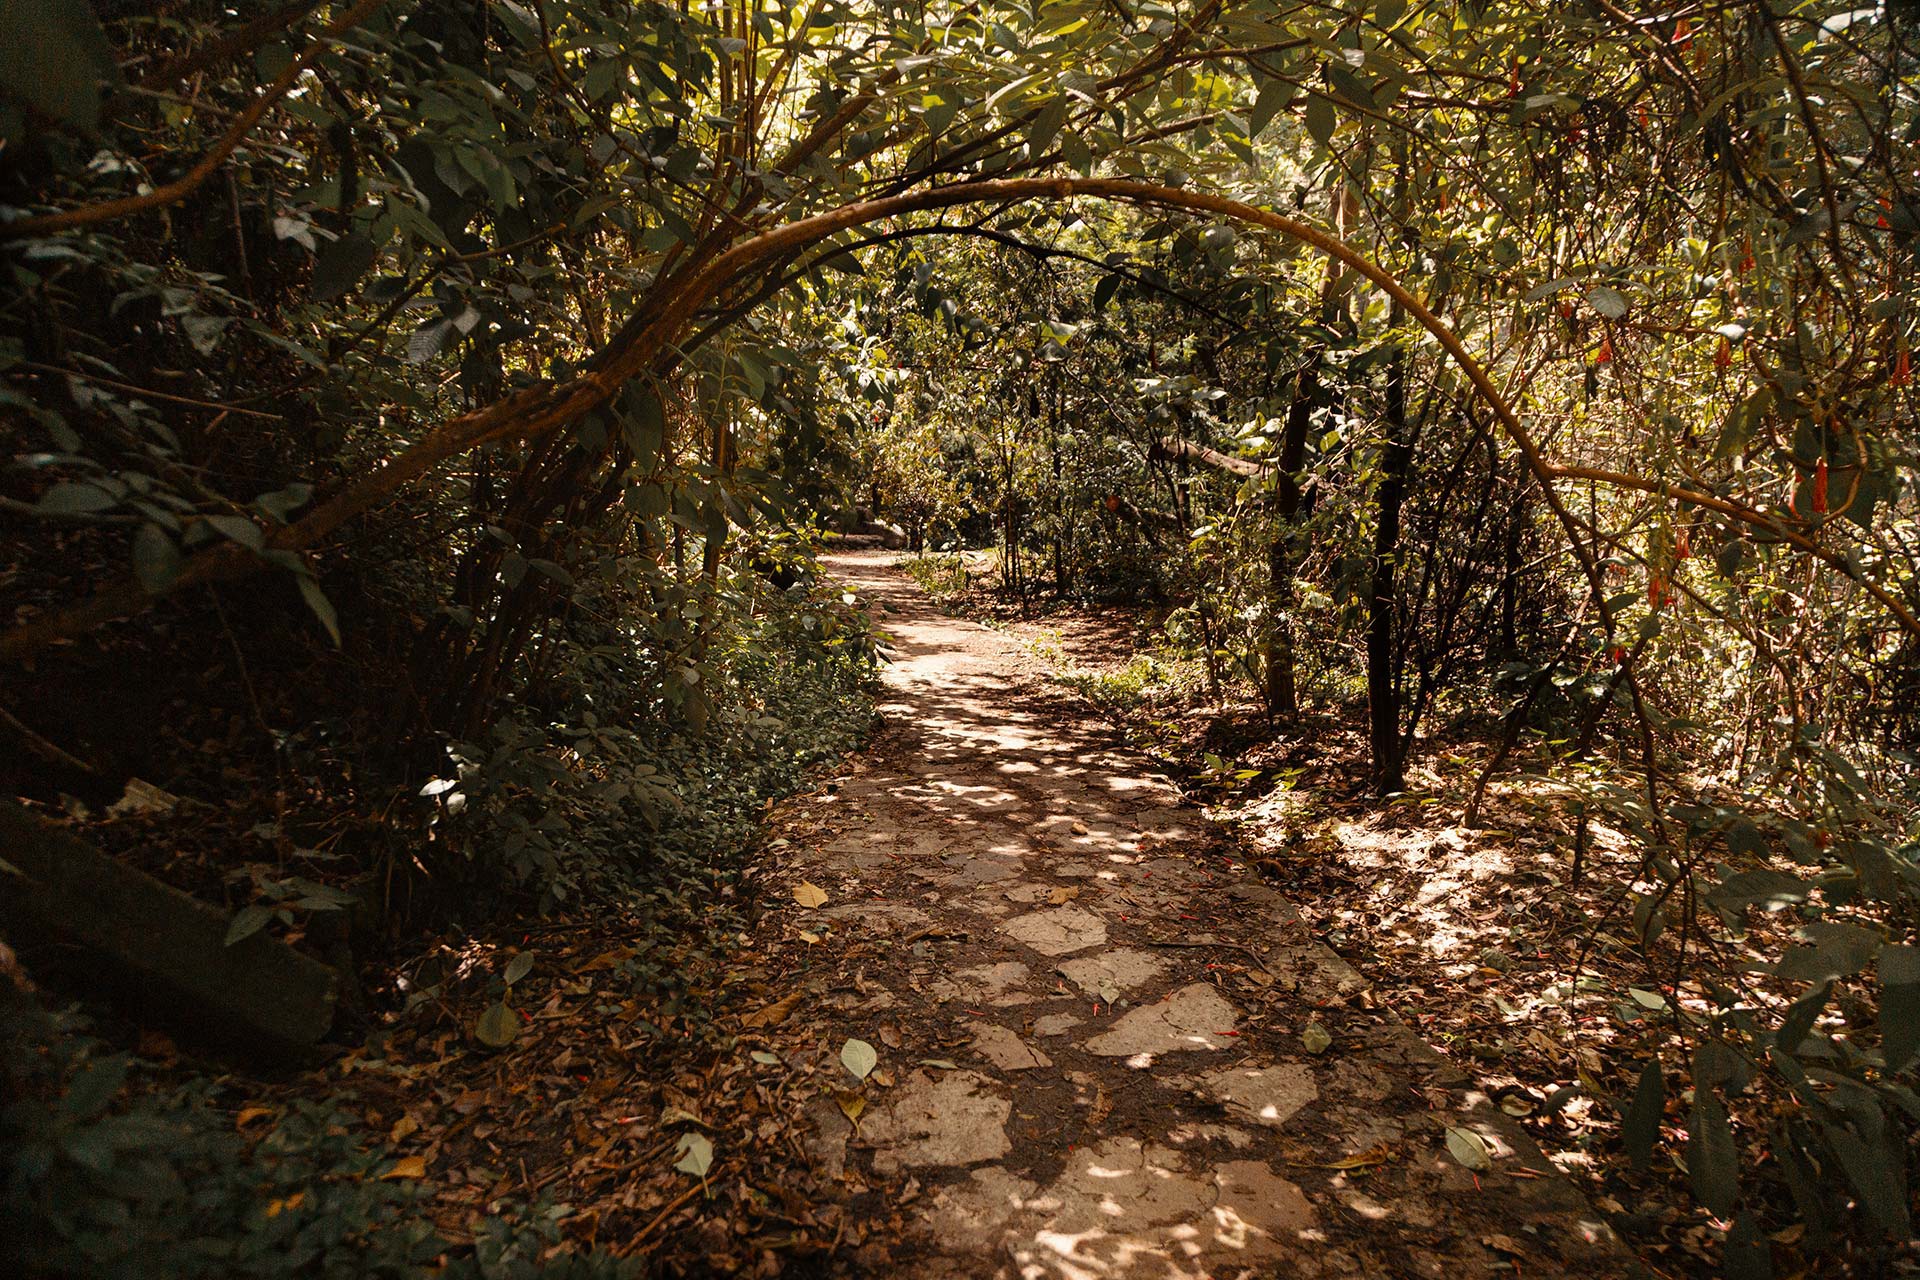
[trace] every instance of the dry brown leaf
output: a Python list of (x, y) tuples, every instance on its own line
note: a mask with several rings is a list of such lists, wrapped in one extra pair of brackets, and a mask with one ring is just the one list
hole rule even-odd
[(797, 1007), (801, 1000), (803, 993), (795, 992), (743, 1018), (742, 1023), (743, 1027), (757, 1029), (775, 1026), (785, 1021)]
[(392, 1127), (389, 1134), (389, 1142), (398, 1143), (419, 1130), (419, 1122), (410, 1114), (404, 1114)]
[(1318, 1167), (1333, 1170), (1349, 1170), (1382, 1164), (1391, 1160), (1391, 1149), (1387, 1143), (1380, 1143), (1354, 1155)]
[(800, 906), (811, 909), (823, 906), (828, 900), (828, 894), (817, 885), (803, 880), (793, 887), (792, 896)]
[(856, 1123), (866, 1108), (866, 1100), (862, 1094), (855, 1090), (836, 1090), (836, 1100), (840, 1109), (850, 1122)]
[(269, 1117), (273, 1115), (272, 1109), (264, 1106), (249, 1106), (242, 1109), (237, 1115), (235, 1121), (236, 1128), (241, 1128), (254, 1120)]
[(1056, 887), (1051, 891), (1049, 899), (1050, 905), (1057, 906), (1062, 905), (1077, 898), (1081, 891), (1078, 887), (1063, 887)]
[(381, 1175), (381, 1180), (402, 1179), (418, 1179), (426, 1176), (426, 1158), (419, 1156), (410, 1156), (400, 1160), (390, 1169)]

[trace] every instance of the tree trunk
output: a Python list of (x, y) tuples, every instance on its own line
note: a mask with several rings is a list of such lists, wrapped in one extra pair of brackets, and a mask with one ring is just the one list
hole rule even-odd
[(1375, 793), (1384, 796), (1404, 789), (1404, 746), (1400, 734), (1399, 644), (1395, 625), (1398, 606), (1396, 575), (1402, 511), (1415, 447), (1406, 417), (1405, 354), (1395, 353), (1386, 374), (1386, 421), (1389, 434), (1383, 446), (1380, 481), (1376, 493), (1376, 515), (1366, 647), (1372, 778)]

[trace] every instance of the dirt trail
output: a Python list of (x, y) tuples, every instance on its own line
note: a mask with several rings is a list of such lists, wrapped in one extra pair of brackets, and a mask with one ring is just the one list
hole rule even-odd
[(876, 742), (827, 793), (795, 800), (820, 834), (788, 850), (787, 872), (830, 893), (826, 908), (781, 912), (779, 924), (818, 936), (814, 952), (839, 973), (830, 1034), (869, 1040), (880, 1053), (855, 1125), (831, 1094), (813, 1104), (812, 1156), (846, 1201), (844, 1220), (870, 1224), (855, 1260), (862, 1274), (1037, 1278), (1322, 1276), (1627, 1275), (1634, 1269), (1608, 1229), (1471, 1080), (1371, 1002), (1359, 975), (1307, 935), (1294, 912), (1146, 761), (1129, 752), (1010, 636), (941, 615), (885, 553), (828, 556), (828, 568), (872, 602), (893, 642)]

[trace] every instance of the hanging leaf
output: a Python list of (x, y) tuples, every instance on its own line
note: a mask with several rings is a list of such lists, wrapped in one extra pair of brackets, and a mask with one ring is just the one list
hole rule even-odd
[(1738, 1153), (1724, 1107), (1710, 1089), (1697, 1089), (1689, 1123), (1689, 1137), (1686, 1158), (1694, 1192), (1701, 1204), (1718, 1217), (1730, 1218), (1739, 1196)]
[(492, 1005), (481, 1014), (475, 1025), (475, 1036), (484, 1046), (497, 1049), (505, 1047), (516, 1039), (521, 1029), (520, 1019), (514, 1009), (503, 1000)]
[(707, 1177), (712, 1165), (714, 1150), (711, 1141), (700, 1133), (688, 1133), (681, 1136), (676, 1152), (678, 1158), (672, 1168), (703, 1178)]
[(877, 1064), (877, 1053), (873, 1046), (864, 1040), (850, 1038), (843, 1046), (840, 1056), (843, 1065), (858, 1079), (864, 1080), (873, 1070)]
[(1882, 1051), (1888, 1071), (1897, 1071), (1904, 1067), (1920, 1048), (1920, 947), (1909, 945), (1887, 946), (1881, 953), (1878, 963), (1882, 987), (1879, 1024), (1882, 1036)]
[(1603, 285), (1590, 288), (1586, 295), (1586, 301), (1601, 316), (1610, 320), (1620, 320), (1628, 314), (1630, 307), (1627, 297), (1617, 289)]
[(1630, 1161), (1635, 1169), (1644, 1170), (1649, 1167), (1653, 1148), (1658, 1138), (1665, 1100), (1664, 1079), (1660, 1061), (1656, 1058), (1646, 1063), (1623, 1120), (1622, 1136)]
[(344, 294), (359, 281), (377, 260), (379, 249), (371, 239), (356, 233), (332, 241), (320, 253), (315, 262), (310, 285), (310, 296), (314, 302), (325, 302)]

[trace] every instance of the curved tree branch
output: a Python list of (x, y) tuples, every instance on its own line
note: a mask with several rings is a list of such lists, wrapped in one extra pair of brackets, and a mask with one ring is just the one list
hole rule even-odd
[[(1094, 198), (1141, 206), (1206, 213), (1275, 231), (1319, 250), (1377, 285), (1404, 308), (1456, 362), (1495, 416), (1541, 488), (1543, 498), (1567, 532), (1596, 604), (1604, 598), (1603, 583), (1579, 524), (1556, 491), (1554, 481), (1580, 474), (1549, 461), (1490, 376), (1451, 328), (1383, 267), (1340, 238), (1307, 223), (1230, 198), (1125, 179), (1097, 178), (1025, 178), (971, 181), (847, 205), (769, 230), (735, 245), (663, 283), (667, 294), (627, 323), (587, 373), (568, 382), (527, 387), (488, 406), (447, 420), (395, 456), (385, 467), (355, 479), (300, 520), (268, 536), (268, 553), (299, 553), (444, 462), (494, 440), (540, 436), (562, 428), (611, 399), (628, 381), (643, 374), (684, 334), (697, 311), (729, 286), (773, 260), (851, 228), (899, 216), (984, 202)], [(50, 643), (78, 636), (108, 621), (139, 611), (156, 598), (130, 579), (78, 605), (0, 635), (0, 661), (18, 661)], [(237, 546), (224, 545), (190, 559), (166, 591), (244, 575), (266, 563)], [(1876, 598), (1893, 609), (1903, 628), (1920, 638), (1920, 622), (1885, 591), (1868, 586)], [(1836, 561), (1802, 536), (1787, 537), (1831, 565)], [(1699, 494), (1685, 499), (1717, 509), (1722, 500)]]

